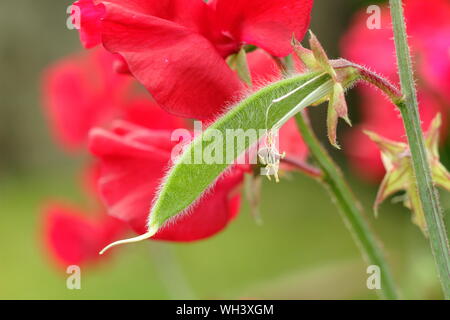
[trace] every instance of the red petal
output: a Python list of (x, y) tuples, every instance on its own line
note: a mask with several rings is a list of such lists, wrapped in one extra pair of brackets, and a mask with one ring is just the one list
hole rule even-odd
[(102, 4), (108, 8), (117, 8), (117, 12), (122, 11), (126, 16), (130, 13), (136, 13), (149, 16), (153, 16), (162, 19), (167, 20), (188, 28), (199, 33), (208, 33), (208, 23), (211, 18), (211, 8), (202, 0), (94, 0), (95, 3)]
[(134, 140), (127, 133), (123, 136), (101, 129), (91, 132), (90, 146), (91, 152), (99, 158), (101, 162), (101, 177), (99, 181), (99, 187), (103, 198), (108, 208), (109, 214), (123, 221), (128, 222), (147, 216), (153, 196), (163, 176), (170, 159), (170, 153), (166, 151)]
[(105, 11), (103, 6), (94, 5), (93, 0), (79, 0), (74, 3), (74, 6), (79, 6), (81, 15), (80, 20), (80, 39), (82, 43), (85, 48), (91, 48), (96, 46), (101, 43), (101, 19), (104, 15)]
[(247, 54), (248, 64), (252, 77), (253, 85), (257, 87), (265, 85), (269, 82), (280, 79), (281, 75), (280, 69), (271, 56), (262, 50), (258, 49)]
[(146, 87), (158, 103), (168, 111), (176, 115), (201, 119), (209, 119), (221, 113), (229, 102), (237, 95), (242, 88), (240, 81), (233, 71), (229, 68), (210, 42), (200, 35), (178, 24), (134, 11), (126, 11), (118, 5), (107, 5), (107, 14), (103, 23), (103, 43), (108, 50), (119, 53), (125, 58), (132, 74)]
[(187, 122), (182, 118), (176, 117), (169, 114), (158, 106), (156, 103), (149, 100), (149, 97), (143, 97), (141, 98), (137, 98), (127, 103), (120, 117), (122, 119), (128, 122), (144, 127), (155, 130), (161, 130), (176, 129), (185, 127)]
[(281, 153), (285, 152), (288, 157), (294, 158), (300, 161), (305, 161), (308, 154), (308, 149), (301, 136), (297, 128), (296, 124), (295, 119), (290, 119), (280, 130), (279, 135), (280, 143), (279, 150)]
[(215, 0), (210, 5), (216, 8), (217, 18), (220, 22), (222, 30), (228, 33), (235, 42), (242, 43), (252, 44), (257, 46), (276, 56), (286, 56), (292, 52), (291, 40), (294, 33), (299, 40), (302, 40), (308, 28), (310, 20), (310, 15), (312, 8), (313, 0), (278, 0), (274, 1), (260, 0)]
[(85, 214), (74, 209), (59, 205), (50, 205), (44, 212), (44, 236), (47, 249), (56, 261), (62, 266), (75, 265), (81, 265), (98, 260), (100, 250), (123, 232), (124, 225), (116, 219), (106, 216), (99, 220), (94, 220), (87, 218)]

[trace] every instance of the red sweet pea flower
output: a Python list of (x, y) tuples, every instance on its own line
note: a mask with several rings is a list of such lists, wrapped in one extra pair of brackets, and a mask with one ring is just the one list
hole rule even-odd
[[(441, 109), (449, 105), (441, 102), (448, 100), (450, 88), (450, 2), (445, 0), (428, 1), (414, 0), (407, 0), (405, 4), (405, 14), (408, 25), (409, 38), (417, 72), (418, 82), (418, 96), (423, 127), (427, 128), (436, 113)], [(379, 151), (374, 143), (365, 135), (361, 133), (361, 129), (366, 129), (377, 132), (382, 132), (385, 137), (395, 140), (404, 140), (404, 132), (402, 123), (395, 106), (373, 89), (366, 87), (361, 87), (362, 123), (351, 131), (346, 140), (346, 150), (353, 165), (368, 179), (377, 180), (381, 179), (384, 173)], [(394, 82), (398, 83), (392, 27), (389, 10), (386, 6), (382, 8), (381, 23), (381, 29), (368, 29), (366, 24), (368, 16), (365, 12), (358, 13), (351, 27), (342, 40), (342, 49), (344, 57), (357, 63), (368, 66)]]
[(44, 104), (54, 131), (63, 145), (71, 149), (80, 147), (86, 140), (88, 132), (92, 127), (104, 124), (116, 115), (121, 106), (124, 102), (125, 96), (129, 89), (132, 78), (116, 73), (113, 69), (115, 58), (108, 52), (102, 49), (97, 49), (85, 54), (71, 56), (56, 63), (46, 70), (43, 81), (43, 94)]
[[(82, 10), (81, 36), (86, 46), (92, 47), (101, 37), (106, 48), (113, 52), (117, 51), (127, 61), (117, 68), (117, 57), (108, 56), (105, 65), (109, 71), (129, 68), (138, 80), (156, 90), (150, 90), (157, 99), (171, 102), (176, 113), (191, 117), (196, 111), (199, 118), (208, 118), (221, 112), (223, 106), (244, 87), (237, 75), (225, 62), (224, 58), (240, 49), (245, 42), (262, 46), (266, 52), (259, 49), (247, 54), (254, 86), (280, 78), (280, 70), (268, 52), (274, 55), (284, 55), (290, 52), (290, 39), (293, 32), (302, 36), (309, 20), (310, 1), (304, 1), (304, 10), (308, 12), (307, 19), (291, 20), (279, 17), (298, 7), (287, 1), (272, 3), (259, 3), (258, 11), (249, 11), (250, 7), (239, 2), (235, 3), (244, 16), (239, 17), (231, 11), (230, 3), (224, 4), (217, 1), (207, 4), (200, 0), (180, 1), (95, 1), (102, 4), (94, 7), (94, 2), (81, 0), (76, 3)], [(133, 97), (127, 87), (121, 92), (121, 86), (94, 86), (84, 75), (85, 67), (80, 59), (81, 71), (70, 73), (71, 82), (55, 77), (48, 87), (47, 95), (58, 103), (49, 103), (55, 124), (65, 136), (78, 138), (67, 140), (82, 142), (90, 128), (105, 124), (114, 118), (123, 120), (115, 122), (111, 130), (97, 128), (91, 131), (90, 150), (101, 160), (97, 188), (90, 183), (90, 191), (101, 193), (110, 215), (126, 223), (139, 233), (144, 233), (150, 205), (162, 178), (170, 164), (172, 149), (179, 141), (170, 141), (171, 131), (184, 126), (183, 120), (168, 115), (151, 101)], [(156, 234), (153, 239), (176, 241), (193, 241), (208, 237), (222, 230), (238, 212), (240, 201), (239, 189), (246, 167), (235, 167), (220, 179), (211, 191), (200, 200), (193, 210)], [(281, 150), (300, 160), (305, 160), (307, 150), (292, 121), (281, 129)], [(63, 222), (73, 220), (80, 238), (103, 239), (103, 230), (79, 217), (63, 217), (54, 220)], [(72, 96), (54, 92), (60, 88), (73, 88), (72, 82), (79, 84), (77, 90)], [(98, 83), (109, 83), (109, 74), (96, 73)], [(82, 108), (65, 108), (65, 100), (71, 105), (79, 102), (78, 96), (82, 98)], [(274, 46), (270, 41), (262, 43), (262, 38), (278, 37)], [(104, 19), (101, 24), (94, 21), (100, 16)], [(246, 21), (238, 28), (236, 24), (238, 20)], [(130, 34), (121, 40), (116, 35), (124, 36), (124, 32)], [(74, 119), (82, 119), (71, 123), (68, 131), (67, 124)], [(122, 49), (118, 51), (110, 48), (117, 45)], [(62, 224), (63, 231), (71, 224)], [(228, 19), (219, 18), (226, 13)], [(275, 15), (270, 20), (270, 11)], [(127, 18), (129, 23), (121, 25)], [(88, 243), (98, 242), (90, 239)]]
[(48, 252), (58, 264), (64, 267), (71, 265), (82, 265), (96, 261), (99, 257), (98, 252), (106, 245), (124, 233), (125, 224), (114, 218), (104, 215), (99, 218), (94, 219), (90, 218), (83, 213), (77, 210), (63, 205), (54, 204), (45, 208), (43, 217), (44, 223), (44, 233), (46, 248)]
[[(104, 200), (109, 209), (109, 214), (123, 221), (128, 222), (137, 233), (145, 233), (147, 219), (152, 200), (167, 169), (170, 164), (172, 149), (179, 141), (171, 141), (171, 131), (153, 130), (120, 121), (115, 124), (111, 131), (96, 129), (91, 132), (90, 143), (90, 151), (99, 158), (101, 163), (101, 177), (99, 186)], [(200, 200), (193, 210), (157, 233), (152, 239), (157, 239), (173, 241), (193, 241), (208, 237), (222, 230), (237, 213), (239, 208), (240, 196), (237, 190), (243, 179), (243, 172), (240, 168), (236, 168), (220, 179), (212, 190)]]
[[(312, 0), (293, 1), (289, 0), (268, 1), (258, 0), (237, 1), (219, 0), (206, 3), (202, 0), (96, 0), (92, 3), (104, 5), (106, 12), (103, 17), (100, 27), (90, 23), (83, 32), (93, 34), (100, 33), (104, 45), (109, 51), (117, 53), (124, 57), (132, 74), (145, 86), (160, 105), (170, 112), (180, 116), (201, 119), (209, 119), (221, 113), (226, 105), (238, 97), (243, 86), (236, 75), (226, 64), (223, 58), (238, 51), (244, 44), (257, 45), (273, 55), (284, 56), (291, 52), (290, 40), (293, 33), (301, 40), (309, 24)], [(99, 8), (85, 5), (86, 10), (96, 10)]]

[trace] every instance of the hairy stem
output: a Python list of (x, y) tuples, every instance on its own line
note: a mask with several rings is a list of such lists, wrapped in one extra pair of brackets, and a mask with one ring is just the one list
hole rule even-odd
[(360, 80), (362, 80), (376, 87), (382, 91), (395, 103), (401, 101), (403, 98), (401, 91), (388, 80), (363, 66), (357, 64), (341, 58), (341, 59), (332, 60), (331, 64), (335, 70), (352, 68), (355, 69), (358, 74)]
[(440, 207), (438, 194), (433, 184), (430, 167), (427, 157), (424, 141), (423, 133), (421, 129), (416, 91), (414, 84), (411, 59), (407, 39), (406, 29), (401, 0), (390, 0), (390, 7), (393, 24), (397, 60), (402, 90), (404, 97), (402, 101), (395, 102), (400, 109), (411, 152), (412, 159), (419, 195), (425, 215), (431, 247), (434, 257), (445, 298), (450, 300), (450, 252), (446, 230)]
[(344, 219), (344, 221), (361, 251), (367, 263), (371, 265), (377, 265), (381, 271), (381, 297), (387, 299), (398, 299), (392, 276), (387, 263), (382, 253), (381, 249), (369, 227), (364, 217), (361, 206), (351, 191), (348, 185), (345, 181), (339, 168), (330, 157), (315, 135), (309, 123), (305, 110), (303, 113), (298, 113), (296, 116), (297, 125), (301, 134), (311, 153), (323, 173), (322, 181), (336, 201)]

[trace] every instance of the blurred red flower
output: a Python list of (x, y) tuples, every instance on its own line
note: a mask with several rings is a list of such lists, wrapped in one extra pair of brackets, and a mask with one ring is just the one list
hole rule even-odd
[[(102, 217), (93, 221), (72, 209), (56, 205), (47, 210), (45, 216), (45, 232), (48, 246), (58, 260), (67, 264), (77, 264), (96, 260), (99, 247), (119, 236), (127, 226), (139, 233), (144, 233), (150, 207), (160, 182), (171, 163), (172, 148), (179, 142), (170, 140), (173, 129), (186, 128), (185, 120), (170, 115), (158, 106), (152, 97), (144, 97), (134, 91), (132, 78), (117, 74), (127, 66), (114, 55), (99, 47), (87, 54), (68, 58), (51, 67), (45, 74), (44, 97), (52, 124), (64, 145), (71, 148), (83, 146), (90, 130), (90, 150), (101, 161), (90, 172), (87, 187), (91, 194), (102, 199), (110, 218)], [(136, 45), (137, 56), (120, 53), (126, 58), (132, 72), (136, 77), (136, 69), (153, 70), (144, 75), (157, 86), (156, 93), (167, 93), (178, 110), (186, 110), (186, 114), (191, 116), (198, 111), (199, 118), (207, 118), (220, 112), (232, 95), (241, 94), (240, 90), (245, 87), (234, 72), (226, 65), (224, 58), (245, 43), (258, 44), (267, 50), (258, 49), (246, 54), (253, 82), (257, 86), (281, 77), (279, 67), (269, 53), (276, 55), (289, 54), (292, 31), (302, 36), (307, 26), (312, 0), (290, 5), (291, 1), (271, 3), (256, 1), (230, 1), (225, 4), (214, 1), (208, 4), (191, 0), (192, 6), (186, 7), (186, 1), (101, 1), (109, 11), (107, 16), (102, 5), (96, 7), (92, 0), (80, 0), (76, 4), (82, 8), (81, 39), (87, 48), (110, 36), (114, 45), (120, 45), (110, 32), (120, 27), (115, 19), (128, 19), (129, 30), (116, 30), (130, 33), (123, 42), (128, 46)], [(202, 198), (192, 210), (164, 228), (151, 238), (172, 241), (193, 241), (211, 236), (223, 229), (238, 213), (240, 202), (240, 188), (247, 166), (235, 166)], [(280, 130), (280, 150), (301, 161), (305, 159), (308, 151), (292, 119)], [(291, 20), (280, 16), (299, 7), (301, 15)], [(100, 38), (98, 17), (106, 18), (101, 28), (110, 25)], [(230, 28), (229, 33), (217, 34), (216, 23)], [(240, 18), (231, 12), (232, 4), (246, 14)], [(229, 19), (217, 19), (218, 12), (228, 12)], [(268, 38), (266, 47), (259, 43), (263, 36)], [(121, 228), (116, 228), (111, 221), (122, 221)], [(258, 10), (250, 12), (249, 8), (259, 3)], [(240, 19), (246, 22), (238, 28), (236, 22)], [(168, 11), (167, 3), (178, 4)], [(130, 19), (130, 14), (136, 14), (135, 19)], [(125, 7), (132, 11), (121, 12)], [(143, 45), (152, 42), (153, 46)]]
[(105, 124), (115, 116), (125, 102), (125, 98), (130, 88), (132, 78), (119, 74), (113, 70), (114, 59), (113, 55), (100, 48), (85, 53), (69, 56), (53, 64), (45, 71), (43, 79), (43, 104), (55, 134), (65, 148), (74, 149), (82, 147), (85, 142), (89, 131), (92, 127)]
[[(90, 124), (89, 127), (110, 121), (114, 118), (118, 119), (109, 130), (97, 128), (92, 130), (90, 146), (93, 152), (101, 161), (88, 170), (84, 184), (90, 195), (95, 198), (101, 197), (111, 218), (100, 215), (94, 220), (87, 217), (85, 213), (56, 204), (48, 208), (44, 213), (45, 228), (44, 232), (48, 249), (60, 264), (82, 264), (96, 261), (98, 250), (111, 241), (122, 236), (128, 225), (138, 233), (144, 233), (147, 218), (152, 200), (164, 174), (170, 163), (172, 148), (179, 142), (170, 140), (171, 131), (186, 127), (184, 120), (170, 115), (147, 98), (133, 97), (133, 92), (127, 89), (128, 98), (121, 97), (118, 105), (108, 105), (108, 113), (103, 115), (104, 121)], [(246, 167), (236, 167), (219, 181), (200, 202), (190, 214), (185, 215), (161, 231), (153, 238), (174, 241), (192, 241), (208, 237), (222, 230), (238, 213), (240, 201), (240, 189)], [(73, 76), (74, 83), (81, 83), (78, 93), (91, 108), (104, 108), (103, 96), (108, 102), (110, 97), (96, 86), (90, 87), (91, 83), (81, 76), (87, 61), (93, 58), (89, 55), (77, 60), (69, 60), (74, 71)], [(76, 106), (77, 97), (61, 95), (59, 116), (53, 118), (62, 135), (69, 134), (75, 125), (83, 125), (79, 142), (86, 140), (87, 128), (83, 122), (74, 122), (72, 128), (65, 125), (72, 119), (81, 119), (90, 111)], [(280, 76), (280, 72), (275, 62), (264, 52), (257, 50), (249, 54), (249, 60), (253, 81), (257, 83), (264, 83)], [(307, 149), (300, 136), (293, 121), (289, 121), (281, 130), (280, 150), (299, 160), (304, 160), (307, 155)], [(122, 221), (122, 227), (118, 229), (112, 221)], [(61, 112), (69, 102), (73, 109)], [(104, 55), (111, 69), (112, 61), (108, 55)], [(98, 52), (92, 51), (91, 55), (97, 58)], [(97, 103), (90, 103), (89, 98), (94, 99)], [(104, 83), (105, 79), (100, 79), (100, 83)]]
[[(85, 147), (89, 130), (94, 127), (103, 126), (118, 118), (124, 119), (142, 125), (149, 125), (148, 106), (154, 104), (153, 99), (146, 94), (137, 92), (134, 79), (129, 76), (121, 74), (115, 71), (117, 60), (112, 54), (101, 48), (97, 48), (83, 53), (69, 56), (53, 64), (45, 70), (43, 80), (43, 104), (56, 137), (65, 148), (71, 150)], [(159, 122), (152, 121), (151, 125), (154, 129), (163, 128), (168, 124), (163, 121)], [(165, 118), (175, 125), (182, 126), (184, 122), (181, 118)], [(155, 116), (155, 111), (152, 111), (152, 116)]]
[(45, 247), (52, 258), (62, 267), (66, 267), (69, 265), (83, 265), (97, 261), (99, 257), (98, 253), (103, 247), (123, 234), (126, 227), (127, 226), (115, 218), (102, 214), (96, 215), (95, 218), (87, 215), (86, 213), (68, 206), (54, 203), (46, 207), (43, 211), (44, 231), (43, 229)]
[[(132, 1), (120, 0), (91, 0), (74, 3), (82, 8), (81, 21), (86, 20), (85, 24), (81, 24), (82, 34), (89, 34), (92, 39), (102, 39), (103, 44), (109, 51), (120, 54), (126, 61), (131, 72), (148, 90), (159, 104), (168, 111), (179, 116), (200, 119), (210, 119), (220, 114), (228, 104), (238, 98), (244, 86), (233, 71), (225, 63), (224, 58), (238, 51), (245, 44), (255, 45), (275, 56), (287, 56), (292, 50), (290, 41), (293, 34), (302, 39), (309, 25), (312, 0), (295, 1), (291, 0), (268, 1), (262, 0), (214, 0), (207, 3), (202, 0), (136, 0)], [(101, 24), (91, 22), (92, 17), (99, 17), (99, 13), (102, 18)]]
[[(416, 68), (416, 76), (418, 80), (418, 95), (422, 124), (425, 129), (439, 110), (450, 105), (450, 50), (450, 2), (446, 0), (425, 1), (419, 0), (406, 0), (404, 5), (410, 44)], [(352, 164), (360, 173), (364, 177), (370, 180), (377, 181), (383, 177), (384, 169), (381, 160), (379, 149), (367, 136), (362, 133), (362, 128), (377, 132), (382, 132), (383, 136), (395, 140), (405, 140), (402, 122), (395, 106), (371, 87), (362, 87), (358, 90), (361, 94), (361, 111), (362, 123), (352, 129), (345, 140), (346, 151)], [(368, 67), (388, 78), (395, 83), (398, 83), (391, 19), (388, 7), (384, 6), (381, 13), (381, 29), (369, 29), (366, 24), (368, 17), (367, 12), (361, 12), (356, 15), (348, 31), (343, 38), (341, 44), (343, 56), (347, 59)]]

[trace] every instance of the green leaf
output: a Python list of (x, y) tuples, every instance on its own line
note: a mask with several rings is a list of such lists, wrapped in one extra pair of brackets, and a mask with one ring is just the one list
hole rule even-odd
[[(277, 130), (291, 117), (304, 108), (329, 95), (333, 87), (330, 75), (324, 73), (313, 72), (296, 76), (278, 81), (252, 94), (237, 104), (212, 124), (201, 134), (197, 136), (178, 159), (176, 164), (171, 168), (165, 178), (159, 193), (152, 207), (148, 224), (148, 232), (138, 237), (114, 243), (105, 248), (102, 252), (115, 245), (134, 242), (149, 238), (160, 228), (169, 221), (188, 211), (215, 182), (230, 165), (261, 139), (261, 136), (251, 135), (246, 135), (247, 130), (267, 133), (267, 129), (272, 130)], [(210, 150), (219, 136), (223, 137), (222, 150), (227, 160), (220, 163), (210, 163), (203, 158), (195, 157), (199, 150)], [(242, 143), (234, 143), (239, 139)]]

